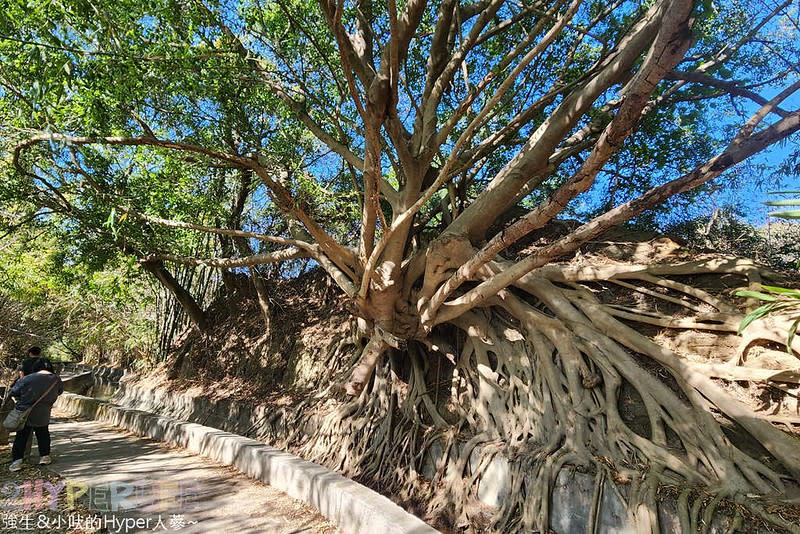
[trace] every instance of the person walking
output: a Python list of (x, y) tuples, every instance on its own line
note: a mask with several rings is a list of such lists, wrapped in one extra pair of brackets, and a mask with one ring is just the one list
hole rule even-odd
[(24, 411), (33, 406), (24, 427), (16, 432), (15, 440), (12, 446), (12, 462), (8, 470), (15, 472), (21, 470), (27, 442), (32, 431), (36, 435), (40, 458), (39, 465), (50, 465), (51, 440), (49, 429), (51, 410), (57, 398), (63, 391), (63, 385), (60, 378), (50, 370), (52, 366), (44, 359), (40, 357), (40, 351), (37, 346), (28, 350), (29, 357), (23, 361), (21, 368), (22, 377), (11, 388), (10, 395), (16, 399), (16, 410)]

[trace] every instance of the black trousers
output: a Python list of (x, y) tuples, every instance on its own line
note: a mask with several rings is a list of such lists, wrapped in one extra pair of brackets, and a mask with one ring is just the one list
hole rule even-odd
[(37, 441), (40, 457), (45, 456), (50, 454), (51, 446), (51, 438), (48, 426), (36, 427), (31, 427), (26, 425), (23, 429), (17, 431), (14, 442), (12, 446), (12, 461), (20, 460), (24, 457), (27, 442), (32, 431), (36, 434)]

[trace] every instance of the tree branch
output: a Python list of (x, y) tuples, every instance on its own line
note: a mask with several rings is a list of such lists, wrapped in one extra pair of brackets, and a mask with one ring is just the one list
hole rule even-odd
[(320, 5), (337, 42), (343, 69), (353, 102), (361, 118), (366, 121), (367, 117), (363, 102), (362, 102), (352, 73), (357, 72), (363, 86), (368, 87), (371, 83), (375, 73), (371, 71), (371, 66), (367, 66), (364, 62), (363, 57), (359, 56), (353, 43), (342, 24), (341, 20), (343, 15), (344, 4), (343, 0), (338, 0), (335, 6), (333, 0), (320, 0)]
[(231, 237), (237, 237), (257, 240), (276, 244), (292, 246), (302, 249), (308, 249), (312, 245), (302, 241), (240, 230), (219, 228), (181, 221), (170, 220), (147, 215), (127, 207), (119, 205), (117, 209), (143, 221), (165, 227), (172, 228), (180, 228), (194, 230), (202, 232)]
[[(445, 169), (451, 167), (461, 148), (472, 136), (475, 130), (479, 127), (486, 116), (491, 112), (517, 80), (520, 74), (539, 56), (545, 51), (574, 16), (583, 0), (574, 0), (565, 12), (547, 32), (543, 38), (528, 52), (523, 57), (498, 86), (489, 100), (480, 111), (470, 122), (460, 136), (451, 152), (451, 156), (445, 164)], [(459, 108), (441, 129), (432, 148), (438, 148), (447, 138), (455, 125), (462, 119), (463, 115), (474, 100), (489, 84), (496, 76), (495, 72), (501, 72), (510, 65), (513, 60), (525, 50), (544, 27), (546, 19), (542, 18), (523, 40), (499, 62), (496, 68), (486, 75), (465, 100), (460, 104)], [(561, 6), (557, 3), (556, 8)]]
[(101, 144), (127, 146), (149, 146), (199, 154), (229, 163), (236, 167), (250, 169), (257, 174), (269, 189), (273, 199), (282, 211), (295, 217), (303, 224), (314, 239), (339, 267), (353, 279), (355, 275), (350, 267), (356, 264), (355, 259), (351, 252), (331, 238), (318, 223), (309, 216), (296, 202), (290, 191), (284, 186), (274, 179), (258, 158), (248, 158), (181, 142), (156, 139), (148, 137), (85, 137), (71, 136), (55, 133), (34, 135), (20, 143), (14, 149), (14, 164), (20, 169), (19, 158), (22, 151), (37, 143), (46, 142), (58, 142), (74, 145)]
[(657, 34), (670, 3), (668, 0), (662, 0), (651, 7), (622, 40), (611, 54), (600, 61), (593, 74), (582, 86), (569, 93), (547, 119), (531, 135), (520, 152), (494, 177), (489, 185), (454, 221), (444, 232), (448, 234), (467, 234), (473, 242), (481, 241), (487, 229), (500, 214), (507, 209), (531, 177), (539, 174), (558, 145), (579, 119), (591, 106), (598, 96), (623, 78)]
[(581, 168), (548, 199), (490, 240), (473, 258), (459, 268), (451, 278), (437, 290), (429, 305), (428, 317), (434, 315), (439, 306), (463, 283), (474, 276), (477, 271), (500, 252), (532, 231), (543, 226), (566, 206), (570, 200), (591, 187), (597, 175), (612, 155), (618, 151), (624, 141), (632, 132), (658, 83), (683, 57), (691, 43), (690, 24), (692, 2), (688, 0), (673, 3), (665, 24), (660, 30), (641, 68), (621, 92), (622, 102), (618, 112), (608, 125)]
[(15, 145), (13, 158), (14, 164), (19, 167), (19, 158), (22, 152), (33, 145), (44, 142), (54, 142), (69, 145), (80, 145), (99, 144), (123, 146), (151, 146), (198, 154), (229, 163), (237, 167), (252, 168), (253, 161), (240, 156), (177, 141), (162, 140), (153, 137), (93, 136), (73, 136), (57, 133), (45, 133), (32, 136)]
[(581, 245), (610, 228), (675, 195), (696, 187), (717, 177), (730, 168), (764, 149), (768, 146), (788, 137), (800, 130), (800, 110), (757, 133), (746, 136), (737, 136), (724, 151), (689, 173), (651, 190), (637, 198), (619, 206), (593, 219), (550, 245), (539, 250), (477, 286), (458, 298), (444, 304), (436, 316), (430, 318), (432, 325), (448, 321), (481, 304), (527, 274), (556, 258), (575, 250)]
[(187, 265), (204, 266), (220, 268), (232, 268), (259, 265), (279, 262), (302, 258), (309, 258), (314, 256), (308, 252), (295, 247), (290, 248), (265, 254), (257, 254), (249, 256), (236, 258), (199, 258), (168, 254), (157, 254), (149, 255), (142, 259), (140, 263), (159, 261), (165, 261)]
[[(720, 80), (701, 72), (690, 72), (674, 71), (666, 76), (666, 79), (679, 80), (699, 84), (724, 90), (725, 93), (746, 98), (760, 105), (764, 105), (768, 103), (767, 99), (756, 93), (740, 86), (736, 82)], [(778, 107), (772, 111), (781, 117), (785, 117), (790, 113)]]
[[(492, 0), (487, 9), (483, 11), (470, 29), (469, 34), (459, 49), (451, 56), (435, 79), (426, 80), (426, 89), (423, 95), (421, 106), (422, 116), (418, 118), (415, 125), (412, 144), (420, 154), (425, 154), (426, 158), (430, 158), (430, 151), (435, 152), (438, 147), (429, 147), (428, 142), (435, 134), (437, 114), (437, 109), (445, 90), (449, 85), (459, 67), (475, 44), (481, 33), (497, 12), (505, 0)], [(432, 57), (441, 51), (430, 50)], [(429, 90), (427, 84), (431, 85)]]

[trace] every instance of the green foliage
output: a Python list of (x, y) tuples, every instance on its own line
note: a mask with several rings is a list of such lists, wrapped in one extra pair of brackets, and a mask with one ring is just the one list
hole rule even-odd
[[(451, 28), (437, 38), (436, 28), (448, 3), (424, 3), (419, 24), (398, 51), (389, 46), (397, 35), (385, 2), (343, 2), (341, 30), (357, 42), (353, 50), (341, 50), (324, 4), (304, 0), (179, 2), (175, 0), (87, 0), (43, 2), (0, 0), (0, 179), (0, 231), (45, 231), (57, 273), (50, 282), (102, 293), (104, 303), (115, 290), (104, 272), (134, 273), (134, 261), (160, 254), (193, 259), (273, 251), (272, 243), (241, 242), (157, 223), (157, 219), (255, 231), (293, 240), (297, 207), (345, 251), (358, 250), (363, 214), (365, 184), (386, 182), (393, 189), (375, 201), (388, 225), (419, 198), (408, 186), (411, 172), (427, 187), (449, 159), (452, 174), (410, 223), (410, 235), (398, 237), (402, 266), (470, 205), (511, 161), (523, 160), (519, 148), (533, 141), (558, 107), (590, 85), (652, 2), (584, 0), (570, 22), (527, 64), (520, 63), (571, 3), (501, 3), (477, 40), (469, 36), (483, 10), (478, 3), (460, 2)], [(573, 216), (584, 219), (604, 212), (690, 171), (726, 145), (739, 115), (749, 115), (754, 102), (708, 84), (666, 79), (660, 81), (642, 118), (602, 170), (592, 188), (567, 206)], [(792, 82), (794, 73), (769, 61), (777, 56), (797, 64), (798, 42), (792, 30), (770, 22), (759, 36), (733, 48), (766, 12), (762, 1), (742, 0), (698, 4), (692, 48), (676, 74), (692, 71), (767, 95)], [(585, 164), (600, 133), (616, 115), (627, 76), (620, 73), (597, 85), (602, 88), (587, 104), (553, 146), (553, 167), (533, 177), (539, 155), (513, 171), (514, 180), (533, 184), (512, 203), (534, 209)], [(368, 80), (392, 57), (399, 62), (391, 80), (398, 88), (385, 105), (388, 117), (378, 128), (374, 176), (367, 177), (358, 162), (366, 161), (367, 123), (361, 110), (381, 88)], [(87, 144), (52, 141), (27, 147), (13, 165), (14, 146), (37, 132), (163, 141), (162, 146), (120, 145), (107, 139)], [(734, 217), (714, 229), (720, 242), (733, 242), (757, 253), (770, 248), (758, 233), (747, 233)], [(10, 273), (29, 293), (18, 298), (34, 303), (49, 296), (35, 289), (37, 275)], [(269, 178), (215, 156), (219, 153), (259, 164)], [(289, 200), (279, 207), (264, 182), (279, 181)], [(697, 191), (678, 197), (662, 210), (692, 203)], [(634, 74), (646, 55), (640, 50), (625, 71)], [(660, 213), (643, 214), (637, 223), (652, 227)], [(452, 61), (456, 75), (430, 74)], [(452, 119), (451, 129), (439, 138), (436, 130)], [(427, 103), (436, 85), (442, 99)], [(347, 265), (357, 278), (364, 265)], [(740, 181), (748, 181), (754, 173), (742, 172)], [(454, 61), (463, 50), (464, 64)]]
[[(714, 211), (711, 215), (677, 222), (664, 228), (664, 234), (685, 240), (687, 248), (697, 251), (709, 250), (720, 253), (750, 258), (773, 269), (781, 271), (794, 269), (800, 257), (800, 225), (781, 222), (758, 228), (747, 222), (741, 208), (737, 206), (726, 206)], [(643, 229), (652, 230), (653, 226)]]
[[(787, 219), (800, 219), (800, 209), (796, 209), (794, 210), (775, 211), (769, 213), (769, 216)], [(800, 206), (800, 198), (791, 198), (793, 199), (775, 200), (765, 202), (766, 205), (775, 207), (796, 206)], [(776, 192), (773, 192), (774, 195), (781, 194), (800, 195), (800, 191), (780, 191)]]
[(95, 270), (85, 264), (67, 261), (58, 239), (42, 230), (35, 233), (24, 233), (3, 239), (0, 249), (0, 279), (3, 283), (0, 293), (0, 357), (11, 365), (20, 357), (26, 347), (34, 344), (42, 346), (50, 358), (73, 360), (77, 359), (113, 361), (119, 363), (142, 358), (151, 351), (155, 342), (155, 330), (152, 315), (153, 303), (150, 288), (137, 273), (138, 269), (131, 262), (110, 264), (103, 270)]
[[(8, 165), (14, 141), (30, 128), (83, 135), (100, 135), (176, 137), (199, 146), (245, 155), (269, 149), (271, 159), (291, 161), (310, 141), (273, 93), (243, 73), (249, 70), (246, 59), (235, 52), (229, 39), (213, 24), (215, 15), (201, 4), (180, 5), (174, 1), (41, 3), (31, 6), (25, 1), (6, 0), (0, 6), (0, 59), (4, 66), (0, 104), (0, 134), (6, 138), (0, 173), (9, 180), (0, 180), (0, 204), (17, 215), (6, 219), (12, 225), (46, 211), (53, 227), (70, 243), (64, 257), (102, 267), (121, 253), (141, 257), (158, 251), (187, 256), (214, 254), (218, 246), (193, 232), (167, 230), (126, 215), (125, 209), (151, 216), (216, 226), (228, 219), (233, 196), (238, 192), (239, 178), (228, 170), (218, 168), (202, 155), (188, 157), (169, 150), (88, 146), (81, 149), (55, 143), (30, 150), (21, 163), (31, 171), (22, 175)], [(259, 209), (270, 209), (262, 191)]]
[(751, 324), (758, 319), (771, 315), (778, 315), (785, 316), (791, 321), (787, 331), (786, 350), (792, 354), (792, 346), (800, 321), (800, 290), (765, 285), (761, 285), (762, 291), (744, 290), (735, 292), (735, 296), (756, 299), (765, 303), (746, 315), (739, 327), (739, 335)]

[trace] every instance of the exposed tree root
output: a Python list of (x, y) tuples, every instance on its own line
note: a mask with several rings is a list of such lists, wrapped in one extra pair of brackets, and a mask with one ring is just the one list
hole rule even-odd
[[(682, 531), (707, 532), (721, 499), (728, 498), (770, 523), (794, 531), (800, 530), (745, 495), (779, 498), (800, 482), (800, 440), (773, 425), (776, 418), (794, 424), (792, 417), (757, 413), (731, 395), (716, 379), (798, 383), (797, 369), (769, 370), (740, 366), (741, 354), (728, 365), (691, 362), (639, 333), (630, 323), (736, 333), (741, 316), (730, 303), (679, 278), (701, 274), (738, 273), (744, 286), (754, 277), (754, 265), (728, 259), (646, 267), (615, 263), (598, 267), (552, 266), (524, 278), (487, 307), (466, 313), (451, 323), (456, 329), (447, 343), (409, 343), (399, 357), (378, 360), (380, 337), (373, 337), (364, 350), (376, 364), (374, 374), (364, 373), (361, 395), (330, 410), (313, 436), (288, 440), (304, 454), (414, 501), (425, 501), (432, 516), (446, 516), (451, 524), (478, 529), (481, 524), (497, 531), (548, 532), (552, 487), (565, 466), (597, 474), (589, 531), (594, 533), (605, 479), (628, 485), (627, 504), (630, 520), (640, 532), (659, 532), (657, 491), (663, 485), (706, 488), (712, 499), (690, 501), (689, 489), (680, 493), (676, 505)], [(507, 465), (506, 491), (498, 509), (478, 506), (478, 488), (492, 463)], [(645, 299), (639, 308), (614, 304), (601, 281), (640, 295)], [(779, 319), (757, 324), (750, 338), (783, 343)], [(771, 457), (766, 463), (745, 449), (730, 430), (746, 431)], [(728, 527), (733, 531), (743, 518), (736, 514)], [(669, 312), (657, 312), (658, 303), (671, 307)], [(420, 475), (427, 464), (431, 481)]]

